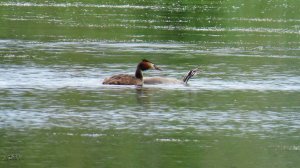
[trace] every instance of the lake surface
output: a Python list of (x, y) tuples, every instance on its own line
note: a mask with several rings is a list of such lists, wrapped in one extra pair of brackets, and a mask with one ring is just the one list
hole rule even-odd
[[(56, 0), (42, 2), (33, 0), (15, 1), (1, 0), (0, 6), (0, 167), (93, 167), (130, 168), (134, 167), (191, 168), (206, 167), (229, 168), (297, 168), (300, 164), (300, 46), (300, 2), (296, 0), (279, 1), (275, 0), (264, 1), (260, 0), (248, 1), (223, 0), (181, 1), (165, 1), (149, 2), (141, 0), (119, 1), (66, 1)], [(128, 86), (112, 86), (102, 85), (103, 79), (114, 74), (123, 73), (133, 74), (137, 64), (143, 58), (149, 59), (163, 69), (163, 71), (145, 71), (144, 76), (160, 76), (181, 78), (191, 69), (199, 67), (202, 71), (189, 81), (188, 85), (146, 85), (142, 87)]]

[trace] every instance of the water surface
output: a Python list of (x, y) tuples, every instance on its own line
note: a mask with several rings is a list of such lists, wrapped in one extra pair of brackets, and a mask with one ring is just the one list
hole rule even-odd
[[(71, 1), (67, 3), (59, 0), (43, 2), (26, 0), (16, 2), (0, 1), (0, 98), (0, 167), (223, 167), (297, 167), (299, 164), (300, 104), (300, 55), (299, 2), (291, 0), (285, 1), (184, 1), (171, 2), (167, 1), (148, 2), (140, 1)], [(151, 60), (165, 71), (146, 71), (144, 76), (163, 76), (181, 79), (192, 68), (199, 67), (201, 72), (189, 81), (189, 85), (146, 85), (142, 87), (130, 86), (112, 86), (102, 85), (103, 78), (119, 73), (133, 74), (137, 63), (144, 58)]]

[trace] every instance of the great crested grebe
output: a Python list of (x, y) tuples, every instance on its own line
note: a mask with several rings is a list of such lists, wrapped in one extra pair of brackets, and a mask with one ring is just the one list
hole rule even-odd
[(145, 77), (144, 80), (144, 84), (187, 84), (187, 83), (189, 80), (191, 78), (196, 74), (198, 73), (199, 69), (200, 68), (196, 68), (191, 70), (182, 78), (184, 79), (180, 80), (175, 78), (156, 77)]
[(135, 75), (121, 74), (117, 75), (104, 79), (103, 84), (114, 85), (143, 85), (144, 81), (143, 79), (143, 75), (142, 71), (147, 71), (145, 70), (152, 69), (161, 70), (161, 69), (151, 62), (145, 59), (143, 59), (137, 66), (136, 70)]

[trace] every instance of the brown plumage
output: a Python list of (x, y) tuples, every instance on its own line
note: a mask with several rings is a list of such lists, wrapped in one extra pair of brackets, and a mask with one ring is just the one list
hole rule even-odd
[(121, 74), (117, 75), (104, 79), (103, 84), (112, 85), (143, 85), (143, 75), (142, 71), (147, 71), (145, 70), (151, 69), (162, 70), (159, 68), (151, 62), (145, 59), (143, 59), (137, 66), (136, 70), (135, 75)]

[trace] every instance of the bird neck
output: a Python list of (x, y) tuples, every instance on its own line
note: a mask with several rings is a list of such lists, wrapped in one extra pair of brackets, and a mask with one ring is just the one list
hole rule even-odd
[(143, 80), (143, 75), (141, 70), (138, 66), (135, 73), (135, 77), (139, 79)]

